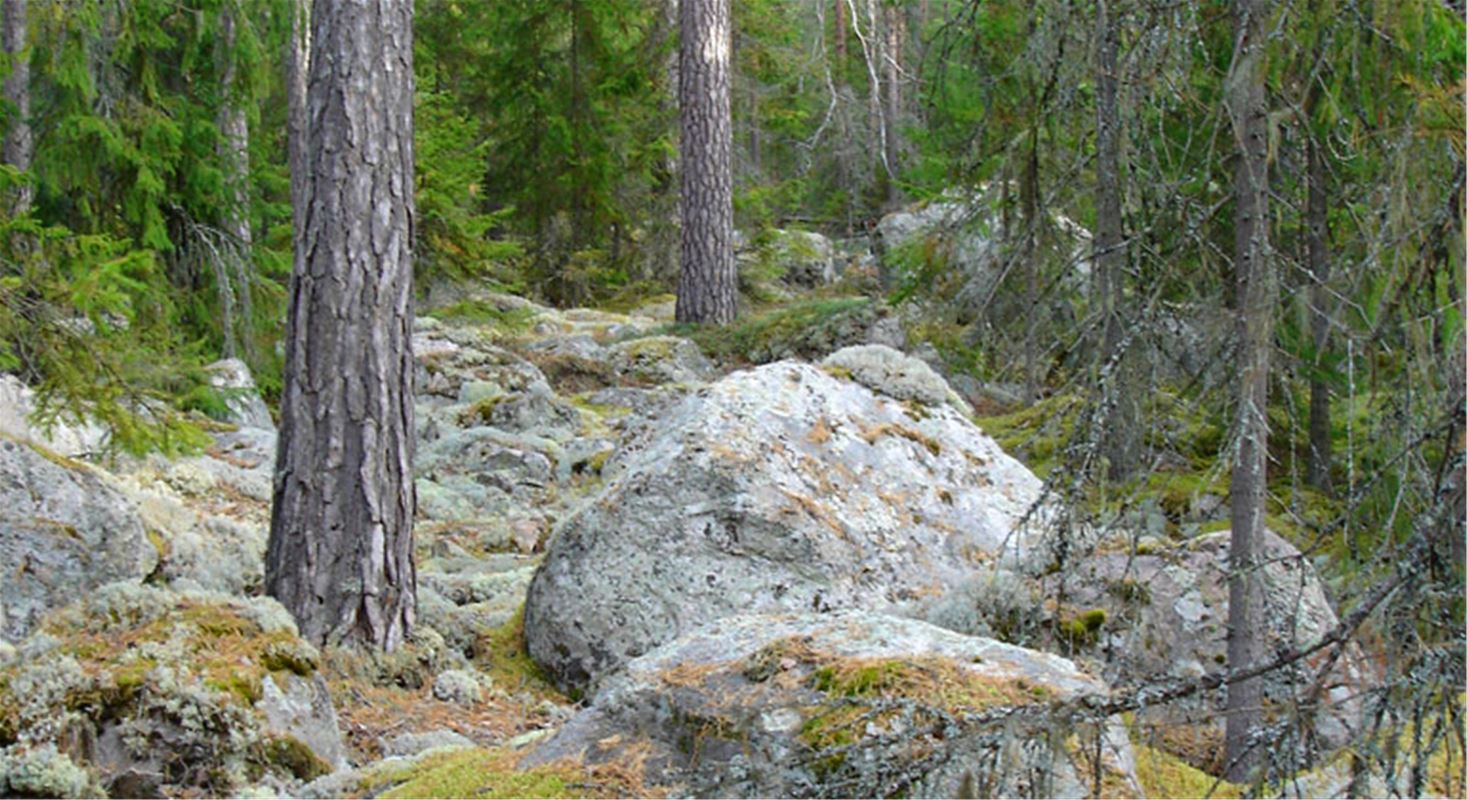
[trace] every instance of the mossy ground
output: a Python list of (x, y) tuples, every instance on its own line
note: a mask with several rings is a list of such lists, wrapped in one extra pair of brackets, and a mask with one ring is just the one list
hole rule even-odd
[(586, 767), (569, 761), (522, 770), (517, 765), (520, 754), (507, 749), (483, 749), (473, 748), (430, 753), (415, 763), (404, 765), (384, 765), (367, 773), (356, 788), (365, 795), (387, 798), (596, 798), (658, 795), (643, 784), (638, 764)]
[(1216, 798), (1227, 800), (1244, 797), (1244, 787), (1229, 783), (1200, 770), (1168, 752), (1136, 742), (1132, 747), (1136, 757), (1137, 776), (1147, 797), (1187, 799), (1198, 798)]
[(514, 307), (506, 308), (488, 300), (465, 300), (433, 311), (430, 315), (441, 320), (462, 323), (471, 323), (493, 331), (507, 338), (513, 338), (528, 331), (536, 314), (534, 308), (524, 307)]
[(798, 349), (800, 343), (824, 327), (834, 324), (844, 316), (856, 314), (869, 307), (873, 301), (866, 297), (834, 297), (808, 296), (795, 301), (751, 310), (728, 326), (701, 326), (671, 325), (664, 332), (692, 338), (710, 358), (729, 363), (762, 363), (784, 351)]

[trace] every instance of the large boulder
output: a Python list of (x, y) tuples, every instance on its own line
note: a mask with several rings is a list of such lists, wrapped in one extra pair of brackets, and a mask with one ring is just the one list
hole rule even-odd
[(40, 425), (33, 418), (37, 410), (38, 402), (35, 392), (14, 375), (0, 375), (0, 434), (17, 440), (37, 442), (51, 451), (70, 457), (89, 455), (104, 451), (107, 447), (110, 436), (106, 428), (93, 422), (68, 419), (63, 415)]
[[(1041, 498), (1041, 482), (952, 407), (891, 398), (807, 364), (783, 362), (733, 374), (696, 392), (660, 418), (644, 439), (625, 442), (602, 474), (613, 475), (603, 492), (566, 519), (553, 534), (527, 600), (528, 651), (562, 687), (585, 689), (596, 676), (696, 626), (732, 613), (918, 607), (939, 596), (982, 563), (1027, 557), (1032, 536), (1020, 523)], [(1042, 508), (1029, 519), (1037, 526), (1044, 517)]]
[[(1174, 545), (1149, 537), (1136, 542), (1114, 541), (1045, 579), (1044, 596), (1065, 598), (1066, 607), (1055, 610), (1061, 619), (1097, 618), (1099, 609), (1105, 622), (1094, 631), (1057, 645), (1074, 649), (1102, 664), (1103, 676), (1116, 686), (1141, 685), (1159, 676), (1187, 679), (1227, 669), (1228, 575), (1230, 532), (1223, 530)], [(1322, 582), (1308, 558), (1274, 532), (1265, 530), (1260, 549), (1265, 655), (1316, 644), (1337, 625), (1337, 619)], [(1375, 683), (1374, 669), (1358, 648), (1350, 646), (1322, 682), (1323, 695), (1311, 718), (1290, 726), (1298, 756), (1308, 762), (1320, 754), (1350, 743), (1359, 731), (1361, 691)], [(1161, 744), (1198, 766), (1215, 770), (1222, 765), (1223, 723), (1214, 710), (1224, 704), (1221, 691), (1141, 712), (1137, 723), (1155, 728)], [(1270, 715), (1299, 707), (1295, 701), (1308, 693), (1331, 651), (1327, 649), (1265, 677), (1265, 705)]]
[(85, 595), (96, 586), (115, 581), (140, 581), (156, 568), (160, 554), (147, 533), (133, 503), (94, 468), (11, 439), (0, 439), (0, 575), (4, 575), (0, 603), (0, 639), (16, 640), (29, 633), (45, 612)]
[(634, 660), (606, 682), (592, 704), (526, 758), (525, 766), (578, 757), (593, 765), (639, 754), (649, 783), (670, 787), (677, 795), (735, 797), (842, 796), (977, 797), (1089, 797), (1098, 776), (1106, 796), (1140, 796), (1126, 727), (1116, 719), (1091, 719), (1069, 708), (1078, 695), (1104, 695), (1106, 687), (1065, 659), (985, 639), (961, 636), (914, 620), (850, 611), (831, 614), (748, 615), (716, 621)]

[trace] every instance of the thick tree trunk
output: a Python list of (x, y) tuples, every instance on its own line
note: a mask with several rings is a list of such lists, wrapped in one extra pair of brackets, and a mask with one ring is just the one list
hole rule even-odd
[(1104, 454), (1108, 461), (1108, 477), (1114, 481), (1125, 481), (1137, 466), (1137, 387), (1129, 379), (1135, 370), (1129, 369), (1130, 362), (1120, 350), (1124, 335), (1124, 301), (1126, 253), (1124, 248), (1120, 164), (1120, 119), (1117, 97), (1118, 78), (1116, 74), (1119, 26), (1110, 0), (1100, 0), (1097, 7), (1099, 36), (1096, 67), (1097, 112), (1096, 165), (1096, 224), (1093, 261), (1099, 307), (1103, 309), (1104, 321), (1100, 361), (1109, 408), (1102, 434)]
[[(1225, 86), (1225, 100), (1238, 150), (1235, 184), (1235, 270), (1237, 281), (1237, 447), (1230, 488), (1232, 521), (1230, 554), (1228, 668), (1235, 671), (1252, 668), (1262, 656), (1262, 612), (1258, 576), (1257, 554), (1265, 523), (1268, 379), (1277, 288), (1269, 257), (1269, 231), (1266, 96), (1263, 81), (1263, 26), (1268, 11), (1267, 0), (1234, 0), (1235, 39), (1234, 62)], [(1262, 749), (1250, 745), (1250, 737), (1262, 718), (1262, 681), (1256, 678), (1231, 684), (1228, 689), (1226, 728), (1227, 778), (1236, 782), (1249, 781), (1261, 761)]]
[(220, 290), (223, 308), (224, 356), (237, 356), (236, 316), (234, 305), (238, 300), (238, 317), (241, 323), (243, 350), (248, 357), (251, 353), (249, 326), (253, 317), (250, 269), (252, 245), (250, 218), (249, 168), (249, 135), (247, 115), (237, 95), (238, 72), (235, 55), (237, 47), (237, 21), (232, 9), (226, 5), (222, 12), (219, 56), (222, 66), (222, 82), (227, 97), (216, 114), (220, 138), (217, 148), (219, 159), (226, 175), (229, 203), (224, 226), (233, 246), (233, 251), (221, 273), (222, 280)]
[(730, 81), (731, 22), (729, 0), (682, 0), (680, 11), (680, 74), (682, 264), (676, 308), (677, 321), (723, 324), (734, 320), (737, 303), (737, 277), (733, 247), (732, 178), (731, 173), (732, 139)]
[[(3, 144), (3, 162), (21, 171), (30, 171), (33, 154), (33, 138), (29, 121), (30, 111), (30, 98), (27, 26), (28, 0), (3, 0), (3, 50), (12, 61), (12, 70), (3, 83), (4, 99), (14, 107), (15, 115), (7, 128)], [(33, 191), (29, 183), (15, 188), (6, 199), (9, 213), (14, 216), (26, 213), (32, 203)]]
[(1329, 387), (1323, 376), (1324, 358), (1328, 345), (1330, 320), (1328, 309), (1330, 302), (1327, 287), (1331, 268), (1328, 247), (1328, 199), (1323, 156), (1318, 142), (1311, 136), (1308, 144), (1307, 255), (1311, 278), (1309, 298), (1310, 331), (1315, 354), (1314, 371), (1310, 381), (1309, 442), (1306, 477), (1309, 484), (1323, 491), (1329, 491), (1331, 487), (1330, 474), (1332, 458)]
[(266, 564), (267, 590), (294, 613), (303, 636), (316, 643), (338, 642), (392, 649), (405, 640), (415, 617), (415, 582), (412, 534), (415, 499), (411, 473), (414, 431), (411, 286), (413, 229), (412, 0), (316, 0), (312, 23), (314, 48), (307, 97), (310, 118), (306, 220), (291, 286), (274, 503)]

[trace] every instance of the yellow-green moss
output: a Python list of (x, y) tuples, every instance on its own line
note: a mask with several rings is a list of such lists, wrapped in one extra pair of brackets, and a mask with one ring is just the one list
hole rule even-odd
[(524, 609), (522, 605), (510, 619), (501, 626), (481, 632), (473, 647), (474, 659), (479, 669), (491, 677), (495, 685), (511, 691), (527, 690), (535, 694), (559, 700), (563, 699), (528, 653), (524, 632)]
[(795, 345), (815, 331), (846, 315), (856, 313), (868, 307), (872, 301), (865, 297), (819, 297), (805, 299), (749, 313), (727, 326), (700, 326), (674, 325), (667, 328), (668, 332), (690, 337), (711, 357), (739, 361), (757, 361), (774, 355), (775, 351)]
[(597, 770), (570, 763), (559, 763), (522, 770), (517, 768), (517, 754), (507, 749), (466, 748), (432, 753), (412, 764), (377, 768), (368, 772), (358, 784), (359, 791), (386, 798), (563, 798), (614, 797), (646, 793), (633, 776), (625, 781), (611, 770)]
[(490, 301), (474, 300), (466, 300), (437, 310), (431, 315), (443, 320), (466, 322), (488, 327), (497, 332), (507, 335), (517, 335), (528, 330), (537, 314), (533, 308), (527, 307), (502, 309)]
[(1147, 796), (1154, 798), (1176, 798), (1180, 800), (1195, 798), (1220, 798), (1230, 800), (1244, 796), (1243, 787), (1219, 779), (1188, 764), (1176, 756), (1140, 743), (1133, 745), (1137, 767), (1137, 776)]
[(332, 767), (317, 755), (310, 747), (294, 737), (288, 736), (280, 736), (267, 739), (263, 746), (263, 758), (264, 762), (288, 773), (303, 781), (310, 781), (332, 772)]

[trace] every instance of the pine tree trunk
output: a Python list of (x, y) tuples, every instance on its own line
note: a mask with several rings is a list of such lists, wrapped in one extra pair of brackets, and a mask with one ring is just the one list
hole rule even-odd
[[(1265, 524), (1268, 380), (1277, 289), (1269, 258), (1269, 232), (1266, 97), (1262, 71), (1264, 23), (1268, 0), (1235, 0), (1235, 61), (1225, 85), (1225, 101), (1237, 144), (1238, 160), (1235, 181), (1235, 271), (1237, 283), (1237, 447), (1230, 488), (1232, 521), (1229, 569), (1228, 668), (1233, 671), (1251, 669), (1262, 657), (1262, 611), (1256, 559)], [(1248, 782), (1261, 761), (1262, 749), (1250, 746), (1250, 737), (1262, 718), (1262, 681), (1258, 677), (1228, 685), (1226, 729), (1227, 778), (1236, 782)]]
[(737, 277), (733, 246), (732, 181), (731, 171), (732, 143), (730, 72), (731, 22), (729, 0), (682, 0), (680, 11), (680, 74), (682, 264), (676, 308), (677, 321), (722, 324), (734, 320), (737, 302)]
[(412, 0), (316, 0), (312, 22), (314, 48), (307, 97), (310, 118), (306, 223), (291, 283), (274, 504), (266, 564), (267, 590), (294, 614), (304, 637), (316, 643), (343, 643), (393, 649), (406, 639), (414, 619), (416, 586), (411, 535), (415, 503), (411, 471), (414, 433), (412, 330), (413, 144)]
[(883, 146), (886, 156), (885, 164), (887, 172), (887, 201), (894, 206), (901, 196), (896, 177), (899, 166), (900, 138), (899, 123), (902, 107), (901, 79), (905, 24), (902, 9), (896, 6), (889, 5), (884, 8), (884, 73)]
[(288, 0), (290, 5), (291, 33), (286, 54), (287, 86), (287, 129), (291, 203), (293, 212), (294, 250), (296, 255), (295, 270), (301, 272), (304, 265), (298, 260), (304, 251), (300, 244), (300, 238), (304, 232), (310, 175), (307, 162), (308, 140), (307, 85), (310, 70), (311, 32), (309, 0)]
[(1329, 387), (1322, 374), (1329, 336), (1329, 296), (1327, 287), (1331, 268), (1328, 247), (1328, 200), (1323, 156), (1318, 142), (1311, 136), (1308, 144), (1307, 253), (1311, 279), (1309, 308), (1311, 338), (1314, 349), (1314, 372), (1310, 380), (1309, 439), (1306, 479), (1310, 485), (1327, 492), (1331, 487), (1330, 474), (1332, 458)]
[(234, 303), (238, 300), (238, 316), (243, 328), (243, 350), (247, 356), (251, 352), (249, 326), (253, 314), (249, 267), (252, 248), (252, 231), (250, 223), (249, 164), (249, 132), (246, 112), (236, 95), (237, 67), (235, 55), (237, 48), (237, 21), (232, 9), (226, 5), (221, 14), (220, 57), (225, 98), (216, 115), (220, 137), (217, 152), (226, 177), (229, 200), (224, 226), (233, 246), (233, 252), (227, 257), (228, 263), (222, 273), (221, 296), (225, 305), (222, 321), (225, 341), (224, 356), (236, 357), (236, 325)]
[[(12, 58), (12, 70), (3, 83), (4, 99), (15, 108), (15, 115), (7, 128), (3, 144), (3, 162), (21, 171), (30, 171), (33, 154), (33, 138), (29, 120), (30, 112), (30, 97), (27, 22), (28, 0), (3, 0), (3, 47), (5, 54)], [(9, 213), (13, 216), (24, 214), (32, 203), (33, 191), (29, 183), (14, 188), (6, 199)]]
[(1100, 354), (1101, 371), (1109, 377), (1103, 388), (1108, 394), (1109, 409), (1102, 434), (1104, 445), (1102, 451), (1109, 463), (1108, 476), (1113, 481), (1124, 481), (1137, 467), (1137, 388), (1131, 378), (1134, 372), (1121, 350), (1125, 326), (1123, 319), (1126, 257), (1124, 246), (1120, 168), (1120, 119), (1117, 97), (1117, 57), (1119, 26), (1109, 0), (1100, 0), (1097, 7), (1099, 35), (1096, 69), (1097, 123), (1096, 152), (1096, 223), (1093, 258), (1099, 307), (1104, 311), (1103, 339)]
[(838, 84), (845, 84), (845, 73), (848, 54), (848, 9), (846, 4), (850, 0), (835, 0), (835, 45), (836, 79)]

